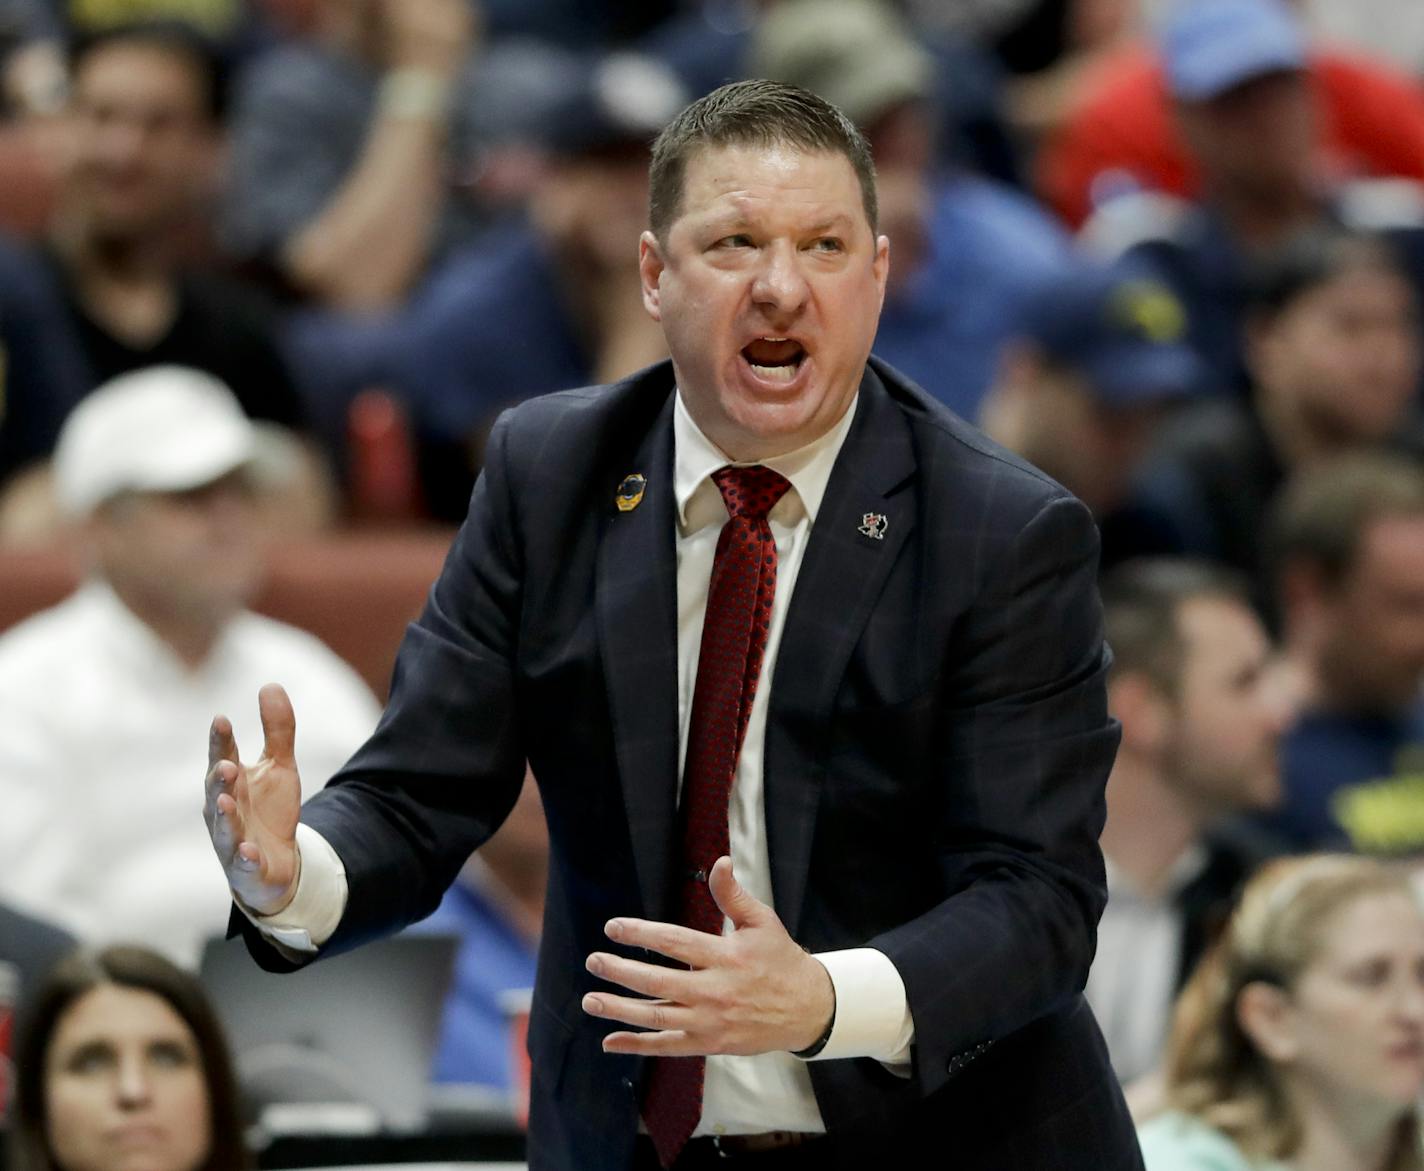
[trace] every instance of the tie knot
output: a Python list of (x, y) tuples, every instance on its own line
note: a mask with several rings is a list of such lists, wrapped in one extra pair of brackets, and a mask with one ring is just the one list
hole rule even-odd
[(749, 519), (754, 521), (763, 519), (790, 487), (789, 481), (773, 470), (760, 464), (740, 467), (725, 466), (712, 474), (712, 479), (720, 491), (730, 516)]

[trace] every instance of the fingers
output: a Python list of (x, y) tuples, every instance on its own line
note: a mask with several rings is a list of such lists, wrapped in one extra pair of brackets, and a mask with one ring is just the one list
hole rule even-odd
[(686, 1031), (695, 1021), (695, 1011), (687, 1007), (666, 1001), (641, 999), (598, 992), (585, 995), (582, 1002), (583, 1009), (590, 1015), (618, 1021), (638, 1027), (660, 1031)]
[(229, 868), (235, 860), (238, 848), (242, 840), (242, 822), (234, 799), (229, 793), (221, 793), (215, 798), (212, 818), (209, 824), (214, 849), (225, 869)]
[(294, 748), (295, 736), (295, 714), (288, 695), (280, 685), (271, 682), (260, 689), (259, 696), (259, 709), (264, 735), (263, 755), (280, 764), (295, 766)]
[(604, 953), (594, 953), (587, 958), (586, 967), (589, 972), (609, 982), (656, 999), (686, 1003), (695, 989), (696, 977), (694, 973), (636, 961)]
[(764, 925), (775, 916), (771, 909), (748, 893), (734, 877), (732, 860), (728, 855), (717, 859), (708, 877), (709, 890), (715, 903), (736, 929)]
[(602, 1048), (604, 1052), (658, 1056), (699, 1056), (707, 1053), (707, 1048), (685, 1031), (670, 1030), (653, 1032), (615, 1032), (607, 1034), (603, 1039)]
[(217, 715), (210, 726), (208, 762), (210, 768), (220, 760), (228, 760), (236, 762), (240, 759), (231, 723), (225, 716)]
[(617, 942), (646, 949), (679, 961), (695, 969), (708, 967), (717, 959), (721, 950), (721, 937), (676, 925), (630, 918), (618, 918), (609, 921), (605, 929), (606, 936)]
[(233, 761), (223, 759), (212, 765), (205, 777), (204, 786), (204, 817), (211, 823), (219, 795), (225, 792), (230, 793), (237, 777), (238, 767)]

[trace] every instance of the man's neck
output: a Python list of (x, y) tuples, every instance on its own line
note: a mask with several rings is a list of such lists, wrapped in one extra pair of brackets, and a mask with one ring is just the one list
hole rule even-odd
[(208, 660), (226, 624), (226, 619), (210, 614), (189, 614), (151, 599), (140, 591), (126, 588), (123, 583), (110, 581), (110, 585), (120, 602), (160, 640), (165, 644), (188, 671), (197, 671)]
[(147, 347), (156, 343), (171, 327), (178, 310), (178, 291), (167, 247), (134, 238), (101, 238), (78, 221), (61, 219), (50, 237), (52, 248), (61, 259), (74, 294), (86, 315), (110, 334), (133, 346)]
[(1120, 754), (1110, 775), (1107, 792), (1108, 816), (1101, 838), (1102, 849), (1116, 869), (1124, 873), (1136, 891), (1146, 897), (1162, 896), (1173, 867), (1199, 838), (1202, 826), (1192, 810), (1151, 765), (1125, 752)]

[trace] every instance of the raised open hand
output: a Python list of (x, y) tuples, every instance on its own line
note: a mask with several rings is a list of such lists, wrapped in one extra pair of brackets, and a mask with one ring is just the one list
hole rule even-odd
[(219, 714), (210, 729), (209, 766), (205, 784), (204, 817), (217, 854), (232, 889), (242, 903), (259, 914), (273, 914), (287, 905), (294, 895), (300, 868), (295, 836), (301, 801), (301, 788), (294, 755), (295, 717), (289, 697), (280, 685), (268, 684), (259, 691), (259, 709), (265, 740), (261, 757), (253, 765), (242, 764), (230, 721)]

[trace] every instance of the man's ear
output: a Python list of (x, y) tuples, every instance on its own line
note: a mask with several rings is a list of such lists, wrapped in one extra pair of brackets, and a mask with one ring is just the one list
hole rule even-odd
[(1299, 1042), (1294, 1011), (1287, 992), (1278, 986), (1261, 981), (1253, 981), (1243, 988), (1237, 999), (1235, 1008), (1237, 1021), (1244, 1033), (1268, 1060), (1278, 1063), (1289, 1063), (1299, 1054)]
[(1109, 710), (1121, 722), (1124, 747), (1139, 756), (1153, 758), (1160, 752), (1169, 734), (1172, 716), (1170, 702), (1156, 683), (1140, 670), (1127, 670), (1116, 674), (1109, 684)]
[(639, 269), (643, 302), (646, 310), (655, 321), (661, 321), (660, 289), (660, 280), (665, 267), (665, 263), (658, 240), (652, 231), (645, 231), (640, 235), (639, 248)]
[(887, 286), (890, 267), (890, 245), (889, 236), (881, 235), (876, 238), (875, 254), (873, 261), (873, 269), (876, 281), (879, 289), (880, 303), (882, 307)]

